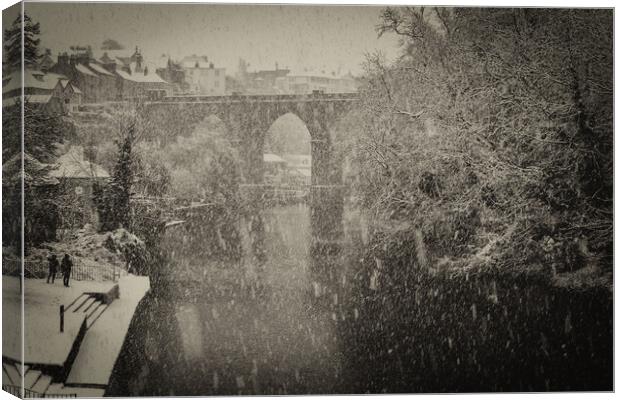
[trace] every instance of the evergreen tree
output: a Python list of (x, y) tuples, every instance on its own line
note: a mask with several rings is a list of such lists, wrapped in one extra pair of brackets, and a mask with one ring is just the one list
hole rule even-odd
[[(6, 56), (5, 67), (7, 72), (11, 72), (20, 69), (21, 65), (22, 50), (23, 50), (24, 64), (25, 67), (32, 67), (38, 64), (40, 57), (38, 50), (40, 40), (38, 36), (40, 33), (40, 23), (34, 23), (28, 15), (24, 13), (23, 20), (20, 14), (9, 28), (4, 31), (4, 39)], [(23, 49), (22, 46), (22, 25), (23, 27)]]
[[(74, 126), (58, 114), (47, 111), (26, 101), (24, 105), (24, 151), (40, 162), (49, 163), (56, 157), (55, 150), (56, 144), (62, 143), (65, 138), (73, 132)], [(21, 151), (21, 116), (19, 100), (14, 106), (5, 109), (2, 120), (3, 132), (2, 138), (3, 142), (2, 154), (3, 163)]]
[[(3, 121), (3, 240), (20, 248), (21, 226), (22, 180), (24, 184), (23, 198), (25, 214), (25, 226), (26, 252), (30, 246), (55, 238), (55, 231), (58, 224), (58, 194), (57, 181), (49, 178), (49, 172), (56, 157), (56, 145), (63, 142), (65, 133), (73, 128), (58, 115), (48, 112), (27, 102), (24, 105), (24, 152), (21, 146), (21, 109), (19, 103), (4, 109)], [(22, 159), (24, 168), (22, 171)]]
[(135, 137), (135, 124), (130, 124), (122, 138), (117, 142), (119, 149), (119, 155), (113, 173), (112, 182), (105, 187), (96, 187), (93, 192), (95, 202), (98, 207), (101, 219), (101, 230), (105, 231), (109, 230), (113, 230), (123, 226), (128, 227), (130, 211), (130, 202), (131, 190), (134, 178), (134, 157), (132, 153)]
[[(19, 101), (14, 105), (3, 110), (3, 150), (2, 154), (3, 164), (3, 188), (5, 192), (3, 199), (3, 240), (20, 247), (21, 230), (22, 221), (25, 225), (25, 236), (26, 252), (31, 245), (54, 238), (58, 219), (58, 202), (57, 183), (48, 177), (50, 165), (56, 159), (56, 145), (62, 142), (66, 133), (71, 130), (71, 126), (64, 121), (61, 116), (25, 102), (24, 106), (23, 147), (22, 149), (22, 124), (21, 105)], [(23, 19), (20, 14), (10, 27), (4, 31), (5, 51), (5, 73), (20, 70), (23, 52), (24, 66), (29, 67), (36, 65), (40, 59), (38, 51), (40, 28), (39, 23), (34, 23), (28, 15), (24, 14)], [(21, 207), (24, 203), (25, 221), (21, 220)], [(24, 185), (22, 193), (22, 177)], [(24, 167), (22, 171), (22, 159)]]

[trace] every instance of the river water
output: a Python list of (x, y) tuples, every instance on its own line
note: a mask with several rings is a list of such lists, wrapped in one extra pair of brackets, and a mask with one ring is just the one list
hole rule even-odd
[(198, 288), (175, 290), (173, 296), (149, 293), (139, 305), (114, 371), (107, 393), (114, 396), (272, 394), (303, 394), (336, 393), (345, 390), (347, 380), (343, 375), (343, 348), (336, 331), (336, 313), (312, 306), (312, 283), (309, 267), (310, 226), (308, 205), (303, 204), (265, 209), (265, 241), (267, 261), (262, 268), (255, 268), (250, 260), (232, 265), (213, 265), (207, 260), (197, 262), (191, 251), (177, 252), (169, 268), (201, 268), (204, 278)]

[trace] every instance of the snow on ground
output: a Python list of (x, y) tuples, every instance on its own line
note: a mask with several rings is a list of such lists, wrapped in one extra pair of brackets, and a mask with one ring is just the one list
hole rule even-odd
[[(71, 281), (69, 288), (62, 286), (62, 280), (56, 280), (54, 284), (47, 284), (44, 279), (26, 279), (24, 287), (24, 304), (25, 324), (24, 341), (25, 355), (24, 359), (25, 363), (49, 364), (60, 365), (64, 363), (82, 324), (84, 314), (65, 313), (65, 319), (64, 332), (60, 333), (60, 318), (59, 308), (61, 304), (67, 306), (84, 292), (107, 292), (114, 284), (113, 282)], [(11, 328), (19, 324), (19, 320), (12, 317), (21, 314), (21, 294), (19, 288), (19, 277), (3, 276), (2, 283), (3, 317), (4, 330), (2, 339), (3, 349), (3, 355), (16, 360), (20, 360), (21, 339), (19, 333), (19, 329)]]
[(87, 332), (66, 382), (67, 385), (107, 385), (109, 381), (113, 368), (122, 346), (137, 305), (149, 289), (150, 285), (148, 277), (141, 277), (130, 275), (121, 278), (119, 282), (120, 298), (115, 300)]

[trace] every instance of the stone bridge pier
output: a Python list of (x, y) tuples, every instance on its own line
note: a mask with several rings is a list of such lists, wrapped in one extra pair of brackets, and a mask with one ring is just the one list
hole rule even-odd
[(317, 94), (304, 95), (262, 95), (202, 97), (177, 96), (146, 104), (145, 111), (156, 128), (159, 140), (163, 142), (173, 140), (180, 135), (188, 136), (199, 122), (212, 115), (217, 116), (225, 125), (231, 142), (235, 145), (239, 152), (243, 182), (251, 187), (257, 184), (257, 190), (248, 190), (246, 217), (249, 221), (255, 259), (260, 265), (266, 261), (263, 252), (264, 228), (260, 185), (263, 181), (263, 150), (266, 134), (273, 123), (282, 116), (291, 112), (304, 122), (311, 136), (312, 167), (310, 205), (311, 236), (310, 250), (313, 287), (309, 289), (321, 303), (333, 304), (338, 302), (343, 232), (343, 209), (342, 162), (334, 156), (333, 130), (336, 124), (349, 110), (358, 98), (357, 94)]

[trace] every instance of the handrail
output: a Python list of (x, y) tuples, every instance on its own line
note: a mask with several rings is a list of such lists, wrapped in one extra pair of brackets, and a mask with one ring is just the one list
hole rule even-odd
[[(17, 259), (3, 258), (2, 263), (2, 274), (7, 275), (12, 275), (17, 276), (21, 275), (22, 265), (21, 260)], [(47, 268), (42, 268), (38, 266), (34, 263), (29, 261), (25, 261), (23, 265), (24, 271), (24, 276), (30, 276), (36, 278), (45, 278), (47, 272)]]
[(76, 393), (58, 394), (47, 394), (47, 393), (42, 397), (47, 398), (54, 398), (58, 399), (63, 398), (77, 398), (77, 394)]
[[(104, 269), (98, 267), (93, 265), (88, 265), (79, 261), (74, 258), (71, 273), (71, 278), (78, 281), (91, 280), (108, 281), (112, 281), (116, 282), (120, 274), (120, 269), (115, 266), (112, 272), (112, 276), (105, 273)], [(29, 261), (24, 263), (24, 272), (26, 276), (42, 279), (46, 278), (48, 273), (48, 267), (46, 263), (42, 262), (37, 264)], [(6, 275), (20, 275), (21, 267), (21, 261), (13, 259), (2, 259), (2, 273)]]
[(84, 263), (75, 260), (71, 272), (71, 278), (77, 281), (95, 280), (102, 281), (110, 281), (117, 282), (117, 275), (121, 275), (119, 270), (117, 274), (117, 268), (115, 264), (113, 267), (112, 275), (110, 278), (109, 274), (106, 274), (104, 269), (97, 266)]

